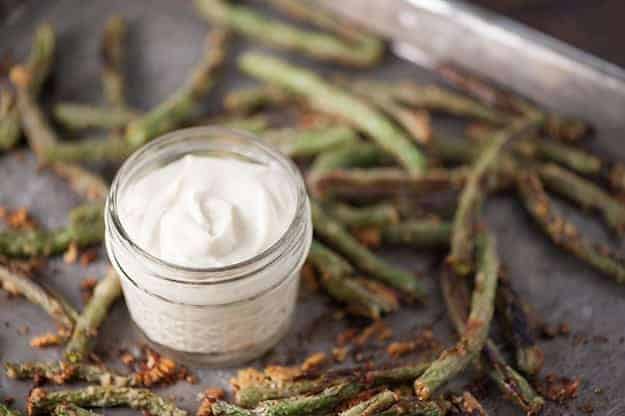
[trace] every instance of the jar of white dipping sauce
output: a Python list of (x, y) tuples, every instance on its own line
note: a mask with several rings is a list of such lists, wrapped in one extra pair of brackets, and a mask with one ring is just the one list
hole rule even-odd
[(287, 331), (293, 314), (297, 295), (300, 270), (310, 247), (312, 232), (309, 203), (303, 180), (296, 166), (278, 152), (246, 133), (215, 127), (203, 127), (177, 131), (153, 141), (132, 155), (121, 167), (112, 185), (105, 212), (107, 253), (120, 277), (126, 302), (132, 318), (148, 339), (172, 353), (184, 353), (182, 358), (209, 364), (230, 364), (255, 358), (270, 349)]

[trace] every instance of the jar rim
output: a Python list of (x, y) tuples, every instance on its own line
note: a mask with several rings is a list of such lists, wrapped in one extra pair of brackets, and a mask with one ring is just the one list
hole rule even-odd
[[(110, 222), (124, 242), (134, 253), (164, 269), (191, 274), (216, 274), (235, 273), (246, 269), (273, 255), (277, 256), (296, 241), (301, 229), (302, 218), (308, 211), (308, 198), (304, 181), (299, 170), (293, 161), (271, 146), (249, 132), (239, 129), (217, 126), (203, 126), (176, 130), (154, 139), (136, 151), (126, 159), (118, 171), (113, 181), (106, 200), (105, 215), (106, 222)], [(225, 266), (211, 267), (197, 267), (178, 264), (163, 259), (149, 252), (134, 241), (129, 235), (120, 218), (118, 211), (118, 196), (120, 192), (121, 178), (131, 173), (133, 165), (137, 163), (149, 152), (168, 144), (173, 144), (182, 138), (200, 138), (204, 135), (209, 141), (211, 137), (228, 135), (242, 139), (248, 144), (276, 161), (291, 174), (296, 193), (296, 204), (292, 219), (284, 233), (278, 239), (265, 249), (251, 257)], [(243, 279), (258, 272), (256, 268), (242, 274), (229, 277), (205, 278), (200, 280), (175, 278), (158, 275), (160, 279), (182, 284), (199, 285), (208, 285), (225, 283)], [(276, 260), (271, 258), (269, 262), (261, 265), (260, 270), (268, 266)]]

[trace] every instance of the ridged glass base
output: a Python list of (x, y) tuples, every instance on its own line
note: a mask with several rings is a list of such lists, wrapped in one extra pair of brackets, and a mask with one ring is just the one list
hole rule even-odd
[(266, 338), (263, 342), (238, 351), (230, 351), (226, 353), (198, 353), (179, 351), (171, 349), (152, 340), (142, 331), (134, 321), (132, 321), (132, 326), (137, 333), (148, 346), (159, 353), (172, 359), (177, 363), (189, 366), (199, 366), (212, 368), (221, 367), (235, 367), (246, 363), (260, 357), (272, 349), (285, 335), (289, 330), (292, 323), (292, 319), (288, 319), (278, 330), (273, 336)]

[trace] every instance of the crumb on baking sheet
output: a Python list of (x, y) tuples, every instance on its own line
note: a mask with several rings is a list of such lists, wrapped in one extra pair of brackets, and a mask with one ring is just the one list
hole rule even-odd
[(202, 393), (201, 398), (201, 402), (199, 407), (196, 413), (196, 416), (212, 416), (212, 410), (211, 406), (215, 401), (225, 399), (225, 392), (222, 388), (216, 387), (209, 387)]
[(300, 367), (295, 367), (275, 365), (269, 365), (264, 370), (264, 375), (275, 381), (289, 381), (294, 379), (304, 373)]
[(348, 349), (347, 347), (343, 346), (339, 347), (334, 347), (332, 350), (332, 354), (333, 358), (336, 362), (340, 363), (344, 362), (347, 357)]
[(230, 379), (230, 384), (235, 390), (244, 389), (249, 386), (251, 386), (260, 383), (266, 379), (265, 374), (257, 369), (251, 368), (245, 368), (237, 371), (236, 376)]
[(133, 371), (134, 375), (140, 384), (147, 386), (158, 385), (170, 385), (182, 380), (195, 384), (197, 380), (189, 371), (186, 367), (178, 365), (170, 358), (164, 356), (145, 345), (140, 348), (141, 354), (137, 356), (124, 349), (118, 351), (118, 357), (126, 367)]
[(86, 250), (80, 255), (79, 262), (81, 266), (86, 267), (97, 259), (97, 256), (98, 252), (96, 248), (91, 248)]
[(548, 400), (560, 403), (564, 403), (577, 397), (580, 384), (580, 378), (572, 378), (560, 376), (552, 373), (544, 377), (544, 379), (537, 382), (537, 390)]
[(416, 346), (414, 341), (402, 341), (400, 342), (394, 342), (390, 343), (387, 347), (387, 351), (388, 355), (392, 358), (398, 358), (414, 351)]
[(307, 372), (321, 368), (323, 365), (327, 363), (327, 355), (323, 352), (317, 352), (307, 357), (304, 361), (301, 366), (302, 371)]
[(34, 348), (44, 348), (52, 346), (57, 346), (62, 344), (66, 339), (59, 334), (56, 334), (49, 332), (48, 333), (32, 338), (30, 342), (30, 346)]
[(393, 332), (391, 328), (387, 326), (383, 320), (376, 320), (370, 325), (366, 327), (354, 338), (353, 342), (355, 345), (362, 346), (366, 344), (373, 338), (377, 339), (378, 341), (382, 341), (387, 340), (392, 337)]
[(38, 224), (31, 216), (25, 207), (22, 207), (14, 211), (11, 211), (5, 207), (0, 207), (0, 220), (3, 220), (8, 227), (12, 229), (19, 230), (30, 230), (38, 228)]
[(98, 281), (95, 277), (87, 277), (80, 282), (80, 289), (82, 302), (86, 304), (90, 300), (93, 295), (93, 292)]
[(67, 264), (74, 264), (77, 262), (79, 253), (78, 246), (75, 242), (71, 242), (68, 246), (63, 256), (63, 261)]

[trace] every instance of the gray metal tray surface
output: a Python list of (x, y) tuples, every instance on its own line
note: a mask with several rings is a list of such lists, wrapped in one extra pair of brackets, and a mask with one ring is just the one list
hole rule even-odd
[[(503, 195), (488, 202), (485, 216), (498, 238), (499, 250), (513, 284), (544, 319), (551, 323), (567, 322), (572, 335), (540, 342), (546, 354), (543, 374), (553, 373), (581, 379), (579, 397), (564, 407), (549, 402), (544, 414), (581, 414), (580, 405), (591, 403), (596, 414), (617, 416), (625, 413), (625, 290), (553, 246), (540, 232), (513, 197)], [(98, 39), (106, 17), (118, 13), (129, 19), (128, 96), (133, 105), (146, 108), (160, 101), (182, 81), (200, 53), (207, 24), (196, 15), (190, 2), (113, 0), (96, 2), (66, 0), (54, 2), (26, 1), (20, 4), (0, 24), (0, 53), (10, 48), (19, 59), (26, 54), (35, 26), (42, 21), (51, 21), (58, 33), (58, 55), (53, 78), (45, 94), (46, 101), (67, 100), (95, 102), (100, 99), (97, 51)], [(22, 149), (0, 157), (0, 205), (15, 208), (25, 206), (45, 227), (64, 225), (67, 211), (80, 201), (60, 179), (45, 171), (38, 171), (30, 150)], [(250, 365), (261, 366), (269, 363), (292, 364), (314, 352), (330, 350), (338, 333), (358, 322), (335, 318), (337, 307), (324, 296), (302, 290), (293, 327), (275, 349)], [(446, 317), (437, 281), (440, 254), (403, 249), (383, 250), (385, 257), (423, 276), (430, 294), (427, 305), (407, 306), (384, 320), (393, 328), (395, 340), (410, 339), (420, 329), (431, 327), (436, 337), (448, 345), (454, 342), (454, 333)], [(54, 328), (51, 320), (36, 307), (19, 298), (8, 298), (2, 294), (0, 300), (0, 361), (59, 359), (60, 349), (35, 350), (29, 346), (30, 337)], [(52, 258), (37, 280), (65, 295), (76, 305), (81, 305), (79, 283), (84, 276), (102, 276), (106, 266), (105, 253), (101, 250), (98, 261), (86, 267), (64, 264), (61, 258)], [(97, 352), (109, 357), (110, 365), (118, 364), (117, 351), (123, 348), (131, 349), (142, 340), (131, 322), (124, 303), (118, 302), (99, 333)], [(180, 406), (192, 412), (198, 407), (197, 394), (210, 386), (228, 387), (228, 379), (236, 372), (234, 368), (191, 368), (200, 380), (195, 386), (183, 382), (159, 390), (162, 394), (175, 397)], [(437, 80), (432, 73), (389, 55), (383, 67), (369, 71), (344, 70), (343, 74), (370, 76), (385, 79), (409, 78), (421, 82)], [(238, 39), (233, 46), (223, 80), (206, 101), (207, 111), (218, 110), (224, 90), (254, 82), (237, 73), (233, 56), (251, 45)], [(622, 125), (602, 128), (589, 145), (600, 154), (625, 160), (622, 138), (625, 131)], [(611, 239), (600, 223), (567, 208), (566, 215), (592, 237), (608, 241), (623, 250), (622, 244)], [(22, 410), (31, 383), (10, 381), (3, 372), (0, 376), (0, 399), (13, 396)], [(483, 402), (492, 415), (521, 414), (492, 387)], [(299, 57), (287, 55), (294, 62), (306, 64), (329, 74), (340, 69), (330, 66), (319, 66)], [(384, 361), (385, 350), (371, 350), (380, 361)], [(532, 67), (537, 61), (517, 61), (518, 66)], [(105, 413), (130, 414), (128, 410), (106, 410)], [(588, 107), (598, 108), (603, 103), (588, 101)], [(465, 378), (451, 386), (460, 387), (471, 379)], [(29, 335), (21, 334), (24, 327), (29, 327)], [(104, 170), (110, 180), (112, 171)]]

